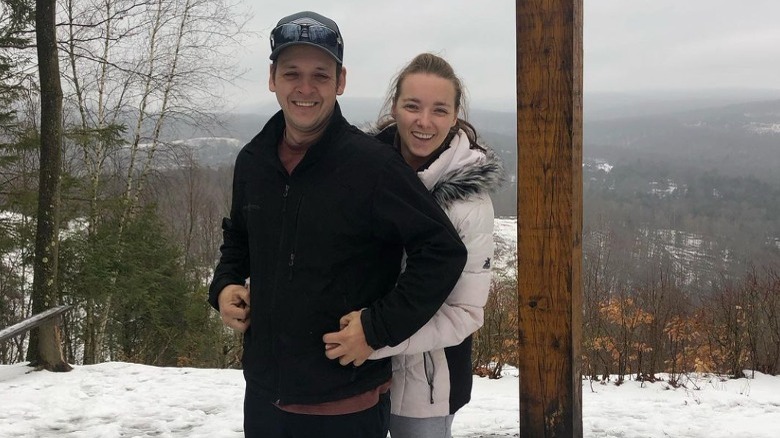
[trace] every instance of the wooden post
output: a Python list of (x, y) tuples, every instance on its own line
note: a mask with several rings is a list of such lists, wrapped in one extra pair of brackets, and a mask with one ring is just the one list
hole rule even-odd
[(581, 361), (580, 354), (582, 307), (581, 263), (582, 199), (582, 0), (516, 0), (517, 54), (518, 228), (518, 269), (520, 368), (520, 436), (533, 438), (550, 437), (582, 437)]

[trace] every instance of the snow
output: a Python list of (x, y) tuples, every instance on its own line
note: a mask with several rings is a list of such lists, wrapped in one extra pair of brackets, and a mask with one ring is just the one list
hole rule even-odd
[(598, 169), (605, 172), (605, 173), (609, 173), (612, 169), (614, 166), (611, 165), (606, 163), (602, 163), (597, 166)]
[(752, 122), (747, 125), (748, 130), (758, 134), (767, 134), (771, 135), (776, 134), (780, 134), (780, 123), (764, 123)]
[(605, 173), (609, 173), (615, 167), (606, 161), (602, 159), (596, 158), (588, 158), (583, 163), (583, 169), (594, 169)]
[(511, 217), (501, 217), (494, 219), (494, 236), (510, 245), (516, 245), (517, 241), (517, 218), (513, 216)]
[(673, 388), (665, 382), (644, 383), (629, 381), (619, 387), (594, 383), (592, 393), (589, 385), (583, 386), (583, 421), (587, 437), (625, 437), (728, 438), (739, 437), (766, 438), (778, 436), (777, 427), (780, 423), (780, 377), (757, 373), (753, 379), (724, 380), (715, 376), (701, 376), (686, 383), (687, 388)]
[(230, 137), (195, 137), (190, 139), (172, 141), (172, 143), (177, 144), (187, 144), (198, 147), (207, 146), (215, 144), (227, 144), (232, 146), (237, 147), (243, 146), (244, 142), (238, 139)]
[(658, 196), (662, 198), (666, 196), (674, 193), (678, 188), (677, 184), (671, 180), (667, 179), (666, 181), (662, 182), (653, 181), (649, 183), (650, 187), (650, 193), (654, 195)]
[(494, 240), (495, 244), (494, 259), (492, 268), (494, 273), (503, 273), (507, 275), (513, 275), (516, 271), (516, 257), (512, 256), (516, 254), (517, 242), (517, 217), (501, 217), (494, 220)]
[[(0, 438), (49, 437), (93, 438), (98, 437), (156, 437), (219, 438), (242, 437), (242, 403), (244, 382), (241, 371), (185, 368), (163, 368), (118, 362), (76, 367), (69, 373), (34, 372), (23, 364), (0, 365)], [(629, 380), (622, 385), (582, 382), (584, 437), (596, 438), (724, 438), (728, 437), (775, 438), (780, 420), (780, 377), (755, 373), (755, 377), (731, 380), (703, 374), (684, 380), (686, 387), (674, 388), (664, 381), (645, 383)], [(519, 380), (515, 371), (498, 380), (475, 377), (472, 401), (455, 416), (452, 435), (463, 438), (519, 436), (518, 398)]]

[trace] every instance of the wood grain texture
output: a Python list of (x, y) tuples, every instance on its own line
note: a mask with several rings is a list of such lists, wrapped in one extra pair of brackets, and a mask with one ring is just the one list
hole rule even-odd
[(581, 276), (582, 186), (582, 0), (517, 0), (517, 115), (518, 165), (518, 270), (520, 365), (520, 437), (582, 437), (582, 422), (580, 354), (582, 293)]

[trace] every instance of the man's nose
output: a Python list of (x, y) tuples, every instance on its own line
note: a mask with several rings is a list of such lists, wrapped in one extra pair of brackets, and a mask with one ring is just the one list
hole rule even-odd
[(311, 94), (314, 88), (311, 79), (307, 78), (303, 77), (305, 78), (302, 78), (297, 88), (300, 94), (307, 95)]

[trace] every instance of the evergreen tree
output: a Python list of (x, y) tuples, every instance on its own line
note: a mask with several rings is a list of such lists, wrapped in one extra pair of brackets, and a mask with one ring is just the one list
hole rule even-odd
[[(105, 334), (96, 348), (108, 354), (101, 354), (101, 360), (118, 360), (164, 366), (175, 366), (179, 365), (221, 367), (226, 365), (222, 345), (232, 344), (231, 334), (224, 331), (223, 327), (203, 299), (205, 285), (199, 285), (190, 280), (184, 268), (184, 254), (153, 208), (145, 207), (124, 224), (123, 233), (118, 233), (119, 222), (118, 216), (103, 222), (97, 233), (90, 234), (86, 229), (78, 230), (63, 240), (61, 259), (63, 292), (74, 304), (89, 301), (103, 303), (99, 311), (107, 314), (104, 330)], [(78, 339), (70, 339), (68, 350), (74, 352), (82, 341)], [(71, 330), (79, 334), (82, 321), (71, 320)], [(114, 208), (120, 210), (118, 203)]]
[(24, 77), (23, 68), (27, 63), (28, 59), (23, 49), (29, 45), (29, 41), (22, 32), (30, 28), (33, 20), (33, 8), (28, 0), (0, 0), (0, 145), (4, 144), (4, 140), (15, 121), (15, 112), (13, 108), (13, 104), (23, 90)]
[[(38, 143), (31, 144), (29, 135), (19, 118), (16, 110), (20, 99), (24, 94), (28, 76), (26, 71), (32, 51), (28, 49), (30, 42), (26, 35), (33, 26), (33, 7), (28, 0), (0, 0), (0, 212), (11, 212), (20, 213), (20, 207), (32, 205), (28, 202), (36, 196), (33, 190), (25, 192), (21, 188), (31, 175), (23, 175), (26, 151), (37, 151)], [(0, 218), (0, 255), (7, 263), (0, 263), (0, 328), (17, 322), (28, 315), (25, 303), (25, 277), (29, 261), (25, 258), (30, 252), (29, 239), (29, 222), (26, 218), (4, 213)], [(23, 350), (26, 340), (25, 336), (19, 336), (0, 347), (0, 358), (4, 361), (14, 361), (23, 359)]]

